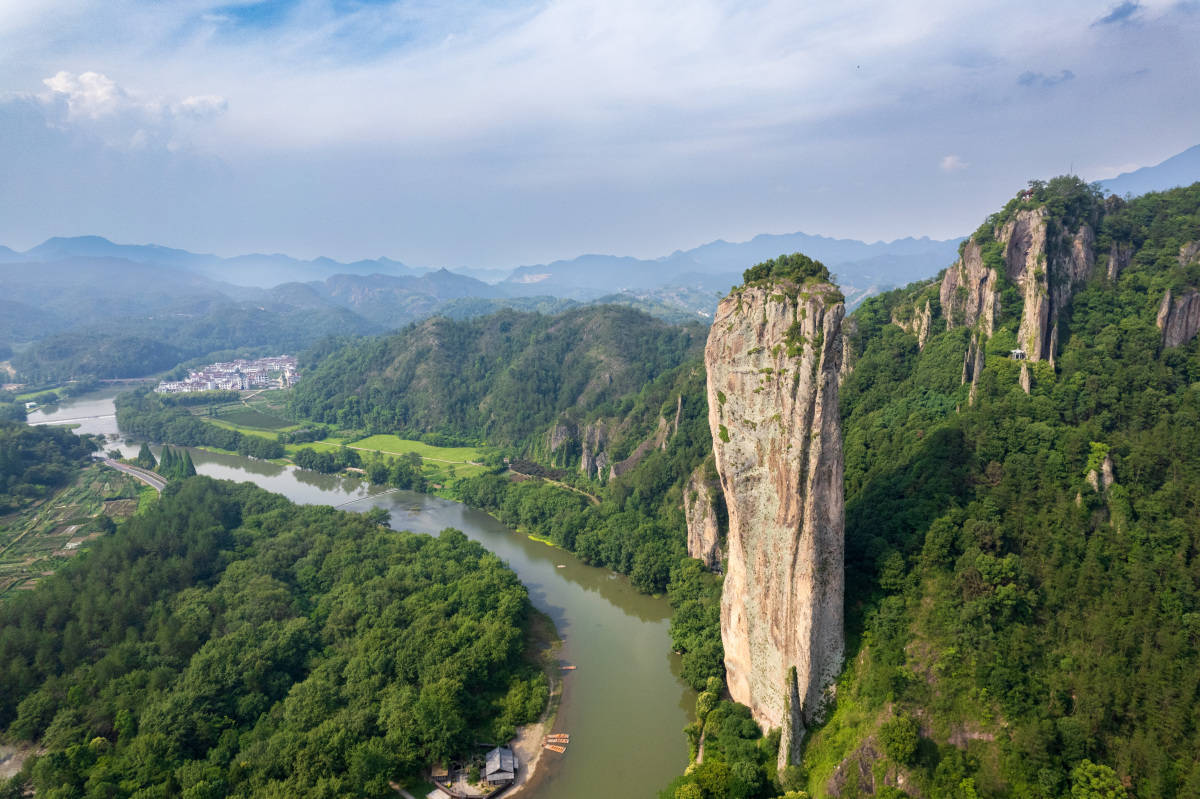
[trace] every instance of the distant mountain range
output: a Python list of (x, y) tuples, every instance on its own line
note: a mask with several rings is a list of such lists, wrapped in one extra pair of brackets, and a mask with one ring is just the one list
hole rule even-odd
[(1200, 145), (1196, 145), (1154, 166), (1144, 167), (1131, 172), (1121, 174), (1114, 178), (1099, 182), (1105, 191), (1122, 196), (1126, 194), (1139, 195), (1151, 191), (1158, 191), (1181, 186), (1187, 186), (1200, 180)]
[[(578, 303), (611, 302), (629, 305), (676, 322), (710, 318), (718, 296), (740, 281), (744, 268), (781, 254), (799, 251), (826, 263), (843, 289), (850, 309), (876, 292), (933, 276), (954, 261), (961, 239), (906, 238), (874, 243), (800, 233), (762, 234), (744, 242), (716, 241), (653, 259), (594, 254), (503, 271), (490, 268), (422, 269), (385, 257), (346, 263), (323, 257), (305, 260), (282, 254), (251, 254), (228, 258), (162, 246), (118, 244), (98, 236), (54, 237), (22, 253), (0, 245), (0, 345), (34, 341), (116, 318), (161, 318), (162, 314), (231, 316), (222, 309), (235, 306), (269, 313), (320, 312), (331, 330), (368, 332), (395, 328), (438, 313), (463, 318), (507, 307), (535, 310), (560, 310)], [(1136, 194), (1200, 181), (1199, 144), (1155, 166), (1124, 174), (1100, 183), (1107, 192)]]
[(515, 293), (537, 293), (591, 300), (599, 292), (608, 293), (614, 289), (634, 292), (669, 286), (724, 292), (731, 284), (740, 282), (743, 269), (781, 254), (800, 251), (825, 263), (845, 288), (856, 289), (902, 285), (935, 274), (955, 259), (960, 238), (944, 241), (909, 238), (873, 243), (798, 233), (782, 235), (762, 234), (746, 242), (734, 243), (718, 240), (687, 251), (679, 251), (655, 260), (603, 255), (584, 255), (571, 260), (517, 268), (500, 285)]
[(280, 254), (250, 254), (227, 258), (156, 245), (137, 245), (117, 244), (99, 236), (54, 237), (21, 254), (0, 246), (0, 262), (49, 262), (72, 258), (119, 258), (131, 262), (183, 270), (215, 280), (246, 286), (268, 287), (291, 281), (321, 280), (334, 274), (350, 274), (421, 275), (427, 270), (415, 269), (400, 262), (385, 258), (344, 263), (323, 257), (310, 260), (303, 260)]

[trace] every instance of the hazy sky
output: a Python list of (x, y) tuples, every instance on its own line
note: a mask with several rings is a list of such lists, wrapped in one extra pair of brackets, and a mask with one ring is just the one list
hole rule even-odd
[(152, 242), (221, 254), (258, 251), (351, 258), (387, 255), (418, 265), (510, 266), (593, 252), (655, 256), (718, 238), (742, 240), (762, 232), (807, 232), (872, 240), (914, 235), (948, 237), (968, 232), (1032, 178), (1074, 171), (1093, 180), (1162, 160), (1200, 141), (1200, 2), (891, 2), (564, 0), (459, 3), (320, 0), (214, 3), (201, 0), (0, 0), (0, 242), (22, 250), (52, 235), (99, 234), (124, 243)]

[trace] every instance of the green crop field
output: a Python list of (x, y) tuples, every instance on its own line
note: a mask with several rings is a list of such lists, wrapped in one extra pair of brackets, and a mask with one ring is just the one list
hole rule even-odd
[(375, 435), (349, 443), (350, 447), (371, 452), (378, 450), (385, 455), (396, 455), (414, 452), (420, 454), (423, 459), (458, 464), (467, 464), (474, 461), (479, 461), (482, 456), (480, 451), (473, 447), (443, 447), (435, 446), (418, 441), (402, 439), (394, 435)]

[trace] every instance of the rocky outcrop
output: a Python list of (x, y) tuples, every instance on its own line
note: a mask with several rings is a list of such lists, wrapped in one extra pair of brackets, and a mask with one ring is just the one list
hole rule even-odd
[(1091, 486), (1094, 491), (1101, 492), (1105, 491), (1114, 484), (1115, 480), (1114, 464), (1110, 454), (1105, 454), (1099, 470), (1093, 469), (1089, 470), (1086, 476), (1086, 480)]
[(984, 342), (981, 333), (977, 331), (972, 334), (964, 359), (961, 380), (963, 384), (970, 383), (969, 404), (973, 404), (976, 396), (977, 382), (985, 364)]
[(1172, 292), (1168, 289), (1163, 298), (1157, 317), (1157, 325), (1162, 332), (1163, 346), (1167, 348), (1180, 346), (1191, 340), (1200, 330), (1200, 293), (1193, 290), (1177, 298), (1173, 297)]
[(901, 328), (917, 337), (919, 349), (923, 349), (927, 340), (932, 323), (932, 313), (931, 302), (927, 299), (922, 307), (918, 307), (908, 319), (902, 319), (893, 314), (892, 322)]
[(601, 477), (607, 473), (610, 462), (606, 449), (608, 441), (607, 428), (601, 422), (594, 422), (585, 426), (581, 438), (581, 456), (580, 471), (591, 478)]
[(1031, 361), (1054, 360), (1058, 318), (1080, 286), (1092, 272), (1095, 264), (1094, 235), (1091, 226), (1083, 223), (1072, 237), (1065, 234), (1049, 239), (1045, 208), (1021, 211), (998, 232), (997, 239), (1005, 244), (1004, 259), (1007, 279), (1019, 288), (1024, 303), (1017, 339), (1020, 347)]
[[(1017, 287), (1021, 298), (1021, 314), (1017, 337), (1018, 345), (1032, 361), (1053, 360), (1057, 349), (1058, 323), (1061, 314), (1095, 266), (1095, 236), (1090, 224), (1083, 224), (1072, 234), (1050, 234), (1045, 207), (1019, 210), (1008, 222), (992, 231), (1000, 247), (1005, 279)], [(957, 326), (973, 327), (985, 338), (992, 336), (1000, 309), (1000, 275), (985, 263), (982, 246), (973, 237), (965, 243), (961, 257), (943, 276), (939, 296), (948, 329)], [(1132, 252), (1126, 247), (1114, 245), (1109, 257), (1109, 273), (1113, 278), (1129, 261)]]
[(651, 436), (641, 442), (627, 458), (613, 464), (610, 469), (609, 479), (613, 479), (630, 471), (651, 452), (657, 449), (666, 449), (667, 443), (673, 434), (673, 426), (664, 417), (659, 417), (657, 428)]
[(1187, 267), (1191, 262), (1200, 261), (1200, 241), (1194, 241), (1181, 246), (1179, 257), (1180, 266)]
[(1120, 243), (1114, 242), (1111, 247), (1107, 265), (1107, 276), (1110, 281), (1115, 281), (1119, 276), (1121, 272), (1128, 268), (1131, 262), (1133, 251), (1132, 245), (1125, 243)]
[(1021, 362), (1019, 381), (1020, 386), (1027, 395), (1031, 393), (1032, 383), (1031, 373), (1027, 362)]
[(842, 359), (839, 374), (839, 381), (844, 380), (853, 370), (855, 359), (854, 347), (852, 342), (858, 332), (856, 319), (847, 316), (843, 321), (843, 340)]
[[(1018, 288), (1022, 303), (1018, 342), (1030, 361), (1053, 360), (1056, 348), (1058, 319), (1081, 285), (1093, 271), (1095, 264), (1095, 236), (1090, 224), (1082, 224), (1074, 234), (1049, 235), (1045, 208), (1019, 210), (1012, 219), (993, 232), (1000, 246), (1005, 278)], [(999, 295), (999, 274), (984, 262), (983, 250), (973, 237), (964, 244), (962, 256), (943, 276), (939, 297), (948, 327), (963, 326), (974, 327), (986, 337), (992, 336), (1000, 308)], [(1115, 245), (1109, 260), (1110, 273), (1128, 263), (1129, 251)]]
[(998, 276), (995, 270), (985, 266), (982, 257), (982, 249), (972, 238), (965, 243), (962, 254), (956, 263), (946, 270), (939, 292), (940, 304), (949, 328), (959, 326), (974, 327), (978, 324), (987, 337), (992, 335), (998, 308)]
[(565, 466), (572, 462), (579, 451), (578, 430), (574, 422), (566, 418), (562, 418), (555, 422), (547, 431), (544, 438), (544, 446), (546, 455), (553, 465), (557, 467)]
[(733, 699), (749, 706), (763, 728), (781, 729), (780, 764), (792, 762), (807, 727), (819, 718), (843, 658), (844, 513), (842, 444), (838, 406), (838, 380), (841, 363), (843, 302), (833, 285), (782, 281), (737, 289), (719, 303), (705, 351), (708, 405), (715, 460), (728, 515), (727, 570), (722, 592), (721, 627), (728, 686)]
[(707, 476), (706, 464), (701, 464), (690, 477), (684, 489), (684, 507), (687, 530), (687, 551), (689, 556), (702, 560), (711, 571), (719, 567), (723, 558), (721, 517), (719, 504), (721, 500), (719, 483), (710, 481)]

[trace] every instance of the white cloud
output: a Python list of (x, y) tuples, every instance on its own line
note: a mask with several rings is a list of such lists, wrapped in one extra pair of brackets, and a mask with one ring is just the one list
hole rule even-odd
[(69, 112), (72, 117), (86, 117), (94, 119), (116, 112), (120, 106), (128, 100), (124, 92), (107, 76), (91, 71), (76, 75), (64, 70), (42, 81), (53, 94), (65, 97)]
[[(592, 248), (652, 255), (709, 239), (802, 229), (867, 239), (967, 231), (1032, 177), (1049, 177), (1075, 164), (1153, 163), (1194, 143), (1200, 112), (1185, 74), (1200, 74), (1200, 15), (1184, 15), (1173, 0), (1143, 0), (1136, 25), (1095, 25), (1096, 1), (923, 0), (918, 7), (878, 0), (839, 4), (767, 0), (555, 0), (365, 3), (301, 0), (251, 20), (259, 5), (225, 0), (0, 0), (0, 92), (44, 90), (38, 97), (56, 131), (93, 137), (129, 155), (219, 154), (244, 195), (262, 192), (237, 223), (248, 241), (263, 232), (263, 207), (279, 209), (279, 237), (249, 246), (290, 249), (287, 237), (328, 228), (334, 242), (354, 240), (375, 254), (418, 252), (428, 263), (466, 257), (461, 241), (477, 242), (478, 259), (541, 258), (534, 250), (555, 235), (560, 256)], [(200, 207), (193, 228), (225, 236), (231, 205), (217, 201)], [(951, 198), (931, 173), (959, 176), (962, 190)], [(120, 170), (106, 169), (96, 179), (117, 181)], [(114, 201), (111, 213), (138, 218)]]
[(224, 113), (228, 107), (228, 102), (226, 98), (215, 95), (201, 95), (188, 97), (173, 106), (175, 113), (192, 117), (198, 119), (210, 118)]
[(107, 75), (92, 71), (75, 74), (65, 69), (42, 81), (49, 91), (33, 97), (42, 107), (48, 125), (66, 128), (97, 138), (110, 146), (135, 150), (156, 147), (177, 150), (185, 145), (185, 136), (196, 124), (222, 115), (228, 108), (227, 99), (217, 95), (192, 95), (176, 102), (138, 92), (128, 91)]
[(959, 156), (954, 154), (950, 154), (942, 157), (939, 163), (939, 167), (942, 171), (949, 172), (953, 172), (965, 170), (970, 165)]

